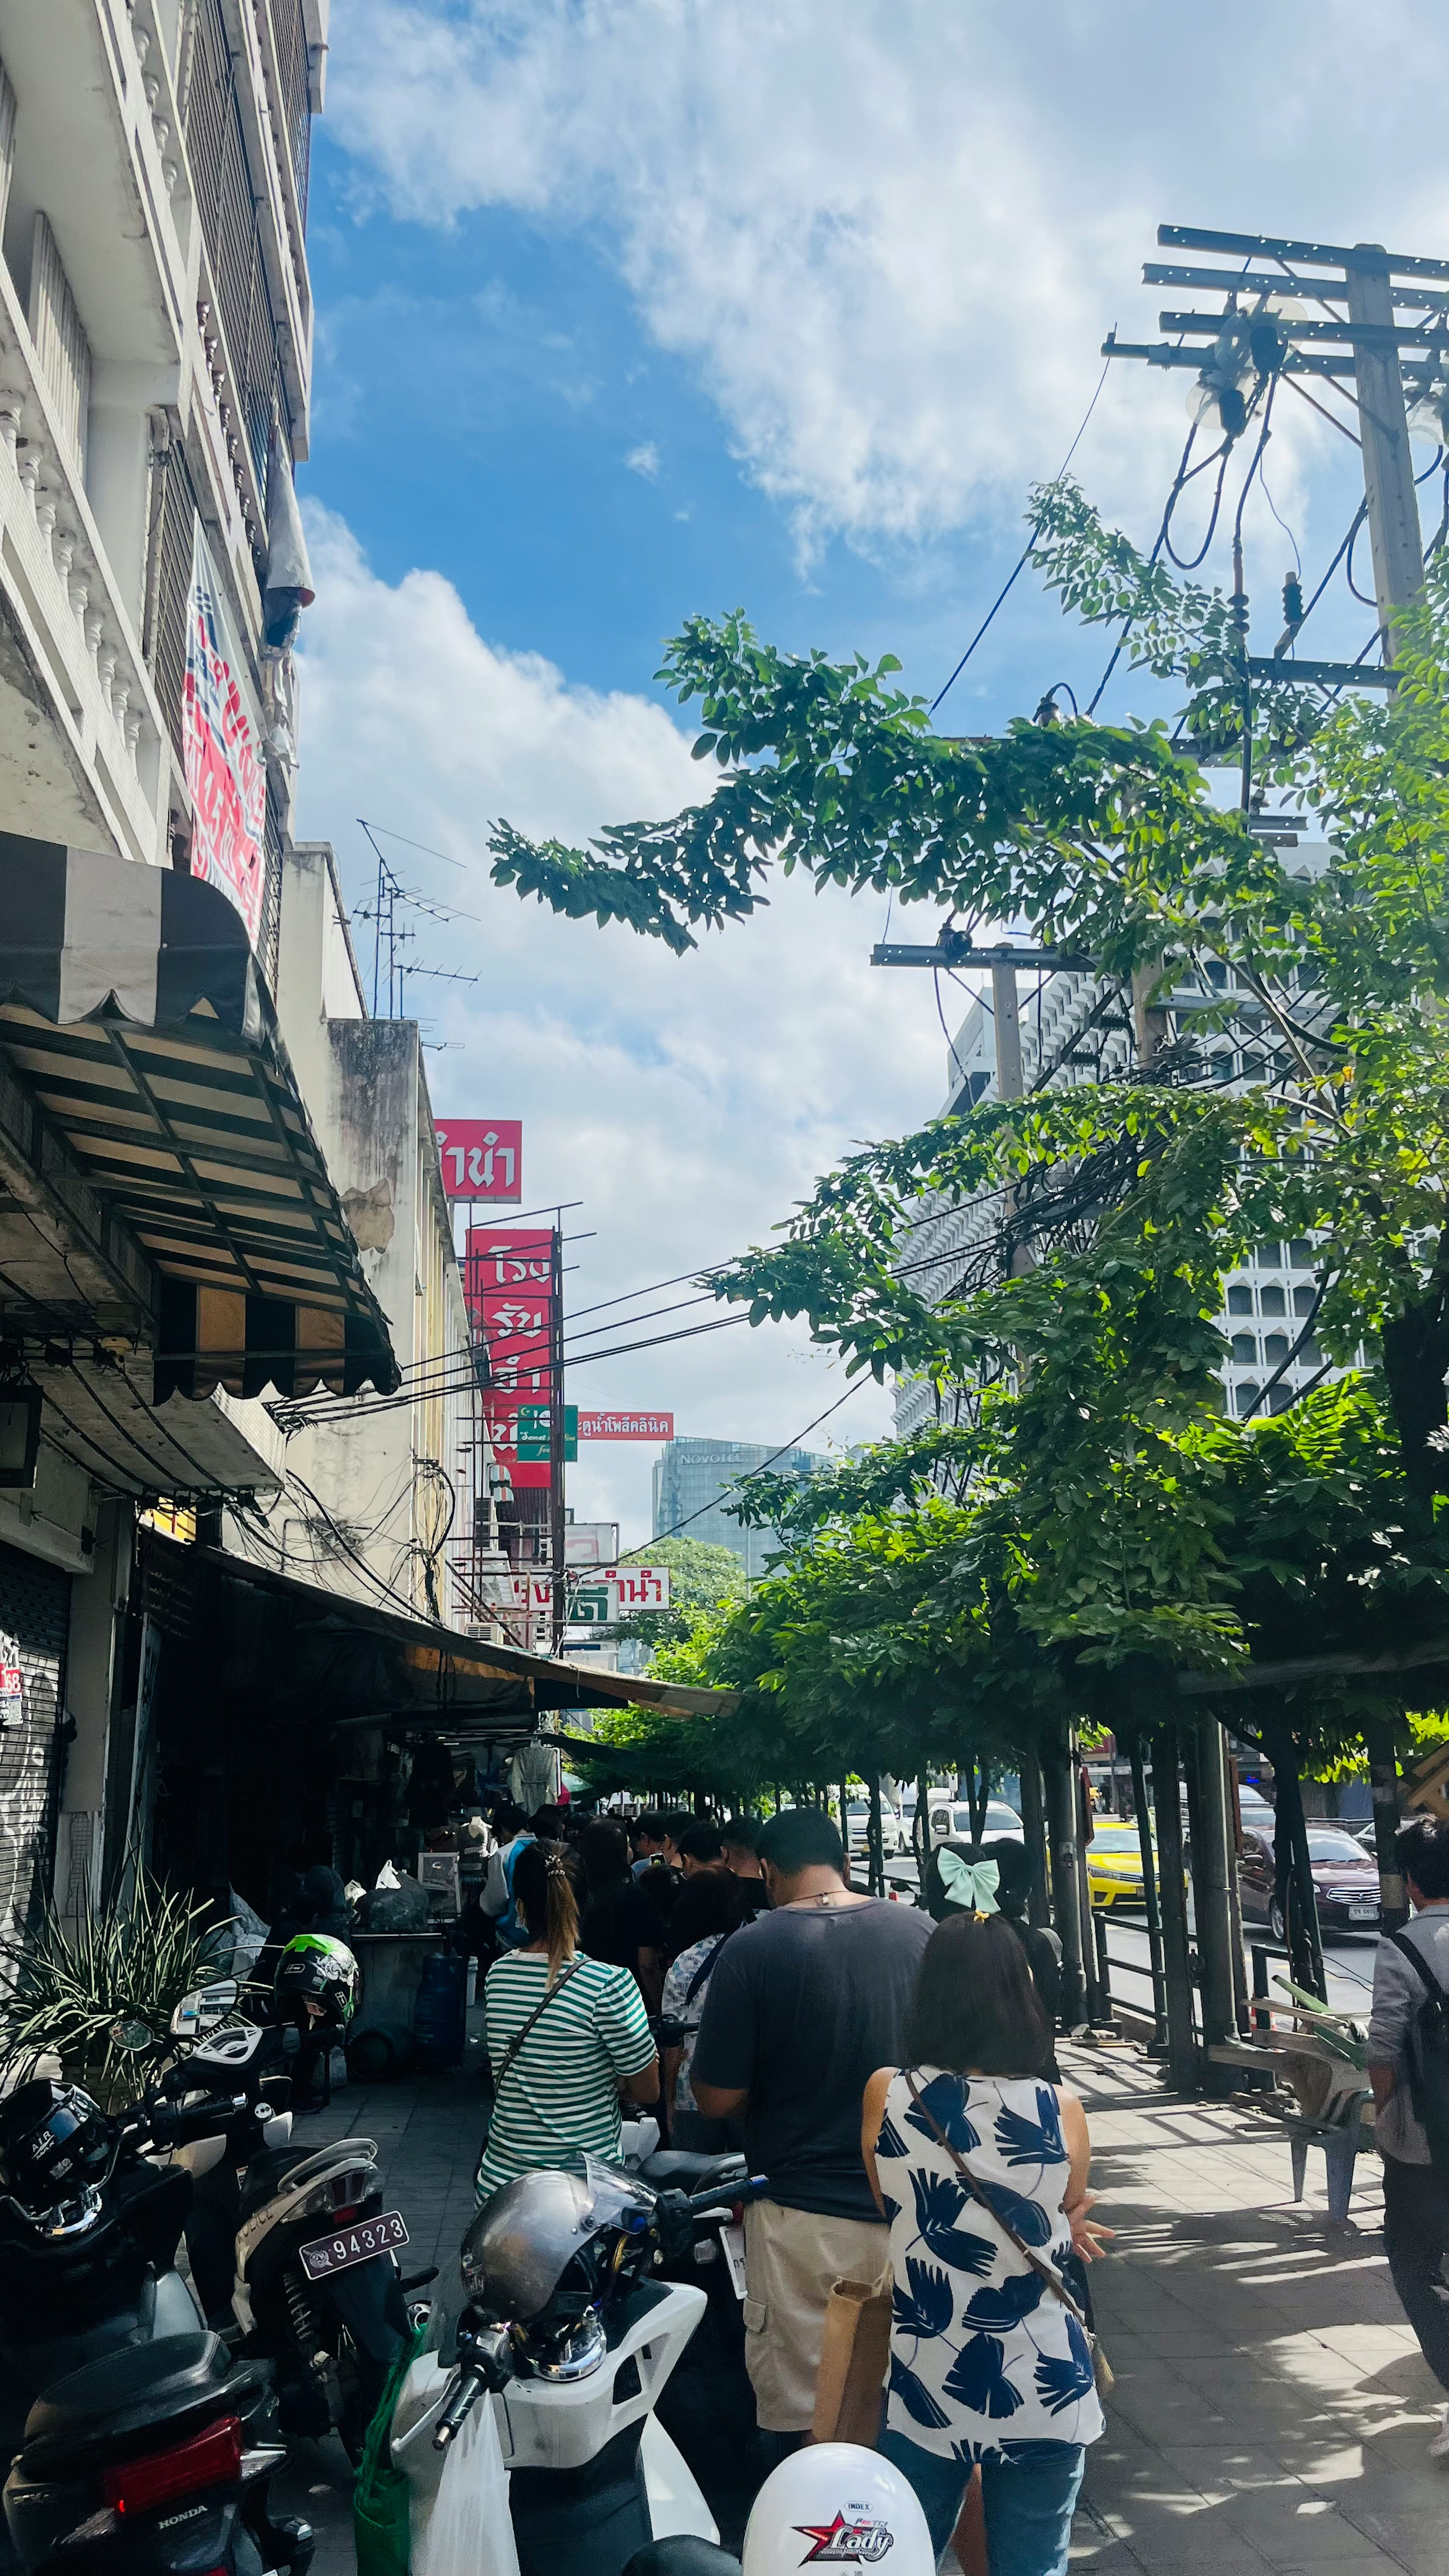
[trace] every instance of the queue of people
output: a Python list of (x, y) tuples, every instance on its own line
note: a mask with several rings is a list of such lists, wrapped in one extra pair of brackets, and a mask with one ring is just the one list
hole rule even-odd
[(655, 2108), (677, 2146), (710, 2153), (739, 2145), (769, 2189), (745, 2211), (744, 2353), (767, 2461), (810, 2438), (828, 2305), (836, 2280), (893, 2280), (890, 2366), (878, 2443), (918, 2493), (939, 2554), (979, 2467), (992, 2576), (1062, 2576), (1086, 2447), (1101, 2433), (1083, 2266), (1102, 2251), (1106, 2232), (1090, 2218), (1090, 2144), (1081, 2104), (1061, 2083), (1051, 2043), (1058, 1962), (1049, 1938), (1029, 1928), (1014, 1845), (977, 1855), (931, 1853), (922, 1911), (855, 1891), (836, 1824), (824, 1809), (791, 1808), (761, 1824), (646, 1811), (625, 1834), (616, 1819), (502, 1816), (482, 1900), (500, 1946), (483, 1991), (494, 2104), (475, 2179), (481, 2200), (519, 2174), (580, 2152), (617, 2158), (623, 2110)]

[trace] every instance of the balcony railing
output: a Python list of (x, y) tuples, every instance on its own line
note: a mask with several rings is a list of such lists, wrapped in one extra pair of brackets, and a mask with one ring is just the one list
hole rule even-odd
[[(37, 358), (8, 268), (0, 261), (0, 582), (10, 617), (24, 638), (49, 702), (45, 714), (90, 781), (118, 848), (128, 858), (156, 863), (165, 858), (167, 810), (160, 713), (128, 614), (116, 589), (82, 483), (73, 447)], [(64, 764), (56, 783), (67, 797), (74, 794), (71, 764)]]

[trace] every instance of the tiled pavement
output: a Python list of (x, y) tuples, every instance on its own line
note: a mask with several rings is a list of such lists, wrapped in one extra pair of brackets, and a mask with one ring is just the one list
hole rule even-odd
[[(1268, 2123), (1233, 2105), (1187, 2105), (1163, 2093), (1158, 2075), (1137, 2052), (1063, 2051), (1064, 2070), (1088, 2103), (1101, 2216), (1118, 2230), (1112, 2256), (1092, 2272), (1099, 2327), (1116, 2375), (1107, 2435), (1091, 2454), (1071, 2555), (1080, 2576), (1297, 2576), (1449, 2576), (1449, 2473), (1425, 2457), (1441, 2401), (1395, 2299), (1384, 2260), (1376, 2163), (1361, 2157), (1348, 2228), (1329, 2225), (1321, 2156), (1310, 2154), (1306, 2201), (1293, 2206), (1287, 2142)], [(340, 2092), (330, 2112), (304, 2124), (308, 2144), (356, 2132), (378, 2139), (387, 2204), (402, 2207), (413, 2239), (409, 2268), (422, 2268), (457, 2243), (473, 2207), (471, 2177), (482, 2127), (482, 2094), (470, 2066), (447, 2080)], [(314, 2576), (351, 2576), (349, 2481), (338, 2445), (309, 2446), (285, 2481), (287, 2509), (307, 2513), (321, 2534)]]
[(1332, 2571), (1332, 2576), (1439, 2576), (1449, 2565), (1449, 2473), (1425, 2457), (1443, 2400), (1397, 2304), (1382, 2248), (1382, 2196), (1375, 2159), (1360, 2157), (1348, 2227), (1329, 2225), (1322, 2157), (1310, 2152), (1306, 2201), (1293, 2206), (1287, 2143), (1269, 2124), (1230, 2104), (1194, 2106), (1164, 2095), (1144, 2059), (1068, 2050), (1068, 2074), (1087, 2102), (1102, 2217), (1118, 2230), (1112, 2258), (1092, 2271), (1100, 2332), (1117, 2376), (1106, 2438), (1091, 2451), (1072, 2563), (1095, 2576), (1179, 2576), (1179, 2571)]

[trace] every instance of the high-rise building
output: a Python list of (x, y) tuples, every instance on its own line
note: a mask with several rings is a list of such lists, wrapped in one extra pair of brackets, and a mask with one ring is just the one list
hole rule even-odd
[[(1258, 1409), (1285, 1409), (1300, 1387), (1324, 1371), (1322, 1351), (1311, 1337), (1288, 1359), (1315, 1301), (1315, 1246), (1307, 1240), (1258, 1244), (1223, 1280), (1223, 1305), (1217, 1320), (1230, 1345), (1222, 1370), (1225, 1410), (1243, 1418)], [(1111, 979), (1088, 970), (1053, 972), (1020, 998), (1020, 1031), (1025, 1092), (1129, 1079), (1134, 1059), (1129, 997)], [(1238, 1091), (1272, 1078), (1275, 1044), (1269, 1017), (1257, 997), (1234, 988), (1225, 962), (1208, 957), (1201, 971), (1187, 968), (1162, 998), (1168, 1037), (1191, 1036), (1194, 1011), (1229, 1009), (1233, 1018), (1202, 1040), (1202, 1079)], [(984, 1191), (942, 1206), (937, 1202), (903, 1241), (901, 1256), (927, 1294), (947, 1294), (986, 1246), (999, 1218), (999, 1194)], [(946, 1096), (939, 1115), (955, 1117), (996, 1094), (994, 1024), (988, 1002), (977, 1000), (949, 1043)], [(935, 1410), (935, 1391), (924, 1378), (902, 1378), (896, 1387), (896, 1434), (905, 1438), (922, 1428)], [(1328, 861), (1326, 844), (1299, 841), (1285, 824), (1267, 826), (1288, 873), (1315, 876)], [(1312, 1024), (1313, 994), (1295, 991), (1294, 1012), (1300, 1024)]]
[(732, 1550), (751, 1579), (766, 1573), (768, 1559), (779, 1552), (784, 1542), (775, 1530), (744, 1527), (729, 1506), (743, 1478), (769, 1464), (772, 1473), (809, 1478), (829, 1463), (824, 1455), (793, 1447), (780, 1452), (768, 1445), (727, 1440), (683, 1437), (667, 1443), (653, 1469), (653, 1537), (667, 1536), (687, 1522), (682, 1534)]

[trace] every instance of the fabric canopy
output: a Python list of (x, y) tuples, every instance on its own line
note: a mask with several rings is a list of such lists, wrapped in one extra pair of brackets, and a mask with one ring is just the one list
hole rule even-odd
[(218, 1384), (238, 1393), (304, 1393), (321, 1384), (349, 1393), (367, 1383), (391, 1394), (400, 1380), (385, 1324), (307, 1116), (241, 916), (218, 890), (190, 877), (0, 833), (0, 1049), (106, 1209), (138, 1244), (157, 1278), (155, 1397), (207, 1395)]

